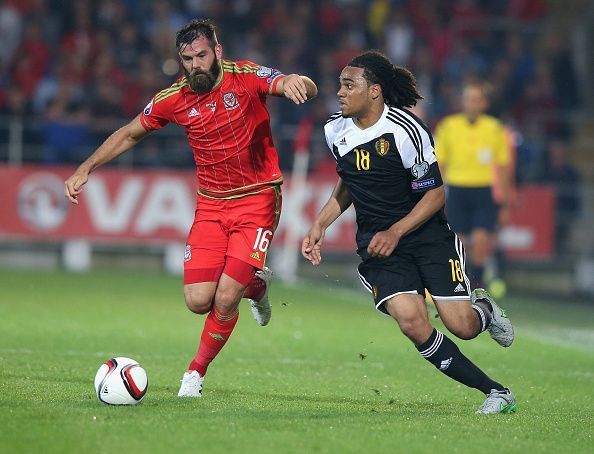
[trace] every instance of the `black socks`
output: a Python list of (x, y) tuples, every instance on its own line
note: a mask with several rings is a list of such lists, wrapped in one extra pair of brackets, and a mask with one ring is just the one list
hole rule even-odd
[(452, 341), (441, 332), (434, 329), (428, 340), (422, 344), (416, 347), (422, 356), (449, 377), (469, 387), (478, 389), (488, 395), (492, 389), (503, 391), (505, 388), (500, 384), (492, 380), (466, 357), (462, 353), (453, 341)]
[(481, 332), (486, 330), (490, 324), (492, 319), (492, 307), (488, 300), (484, 299), (477, 299), (473, 305), (472, 303), (472, 308), (477, 314), (480, 321), (481, 327)]

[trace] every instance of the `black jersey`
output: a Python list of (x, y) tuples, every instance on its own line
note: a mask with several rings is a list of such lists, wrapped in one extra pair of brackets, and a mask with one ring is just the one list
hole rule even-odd
[[(357, 242), (359, 253), (362, 257), (366, 255), (365, 251), (374, 234), (387, 229), (410, 212), (426, 191), (443, 185), (435, 155), (433, 138), (425, 125), (408, 110), (384, 106), (384, 110), (379, 120), (367, 129), (360, 129), (351, 118), (343, 118), (340, 113), (333, 114), (324, 126), (327, 143), (337, 163), (337, 171), (349, 193), (356, 211), (357, 227)], [(441, 230), (448, 225), (441, 209), (418, 229), (401, 240), (408, 241), (435, 228)]]

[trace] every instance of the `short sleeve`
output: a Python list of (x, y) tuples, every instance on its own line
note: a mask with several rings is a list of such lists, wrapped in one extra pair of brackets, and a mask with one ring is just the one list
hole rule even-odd
[(263, 66), (250, 62), (236, 62), (236, 69), (239, 73), (243, 74), (246, 85), (261, 96), (267, 96), (275, 93), (277, 83), (286, 76), (280, 71), (270, 67)]
[(156, 130), (160, 129), (169, 123), (170, 121), (167, 110), (167, 103), (156, 101), (154, 96), (141, 113), (139, 117), (142, 125), (148, 131)]
[(398, 149), (400, 153), (404, 168), (408, 170), (411, 183), (411, 188), (412, 192), (424, 192), (442, 186), (443, 182), (435, 154), (435, 150), (428, 132), (421, 129), (415, 129), (409, 128), (406, 134), (398, 134), (396, 138)]

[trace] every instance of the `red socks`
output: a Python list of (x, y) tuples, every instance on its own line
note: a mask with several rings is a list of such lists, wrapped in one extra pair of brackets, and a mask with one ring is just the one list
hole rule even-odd
[[(196, 370), (201, 376), (205, 375), (209, 365), (218, 354), (226, 343), (234, 328), (238, 319), (239, 314), (238, 310), (223, 315), (215, 306), (206, 318), (197, 354), (190, 364), (188, 370)], [(264, 296), (266, 289), (266, 283), (260, 278), (254, 275), (245, 291), (243, 297), (252, 299), (258, 301)]]
[(210, 363), (218, 354), (225, 344), (232, 332), (238, 319), (239, 314), (238, 310), (225, 314), (220, 313), (215, 306), (209, 314), (206, 319), (198, 351), (195, 357), (190, 364), (188, 370), (196, 370), (202, 376), (204, 376)]
[(244, 293), (243, 298), (249, 298), (258, 301), (263, 297), (266, 290), (266, 285), (264, 281), (260, 278), (258, 276), (254, 275)]

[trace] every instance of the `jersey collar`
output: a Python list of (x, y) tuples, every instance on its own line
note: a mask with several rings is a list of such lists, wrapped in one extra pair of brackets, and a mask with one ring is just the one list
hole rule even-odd
[(384, 102), (384, 107), (382, 113), (376, 122), (372, 125), (364, 129), (361, 128), (355, 123), (353, 118), (349, 118), (350, 122), (351, 120), (351, 125), (357, 130), (363, 132), (371, 131), (375, 128), (382, 124), (387, 115), (389, 111), (389, 107)]
[(222, 66), (222, 59), (220, 59), (218, 60), (219, 70), (219, 74), (214, 86), (213, 87), (211, 91), (215, 90), (222, 82), (224, 75), (224, 70)]
[(465, 122), (466, 124), (471, 126), (475, 126), (481, 122), (487, 116), (483, 113), (482, 113), (478, 115), (474, 121), (471, 121), (467, 115), (463, 114), (462, 113)]

